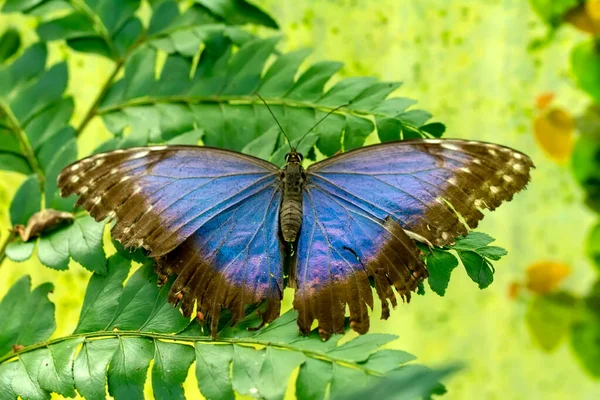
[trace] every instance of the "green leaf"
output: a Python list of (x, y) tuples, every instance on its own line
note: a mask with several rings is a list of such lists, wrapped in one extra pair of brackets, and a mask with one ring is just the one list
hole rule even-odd
[(574, 75), (579, 86), (593, 98), (598, 102), (600, 101), (600, 52), (595, 41), (588, 41), (578, 45), (573, 49), (571, 57), (571, 66)]
[(41, 209), (41, 194), (40, 183), (37, 176), (33, 175), (24, 181), (17, 191), (10, 206), (10, 218), (13, 225), (19, 224), (26, 225), (30, 217)]
[(279, 27), (272, 17), (257, 7), (244, 0), (194, 0), (198, 3), (210, 10), (213, 14), (217, 16), (228, 24), (245, 24), (249, 23), (253, 24), (262, 25), (276, 29)]
[(17, 30), (11, 28), (5, 31), (0, 38), (0, 64), (4, 63), (8, 59), (12, 57), (19, 49), (21, 42), (20, 36)]
[(348, 342), (329, 351), (328, 354), (337, 358), (352, 362), (358, 362), (367, 360), (373, 351), (374, 351), (385, 344), (397, 339), (397, 336), (389, 334), (372, 334), (368, 335), (362, 335), (355, 338)]
[(151, 340), (144, 338), (119, 338), (117, 348), (111, 359), (108, 369), (108, 382), (109, 394), (115, 398), (115, 400), (144, 399), (144, 386), (150, 362), (153, 356), (154, 347)]
[(259, 350), (249, 347), (234, 344), (233, 349), (232, 384), (235, 391), (242, 395), (258, 397), (260, 384), (259, 379), (260, 370), (266, 354), (265, 349)]
[(440, 388), (440, 380), (457, 371), (458, 367), (448, 367), (436, 370), (415, 366), (411, 366), (402, 368), (389, 374), (386, 378), (377, 381), (366, 388), (358, 391), (350, 391), (336, 398), (346, 400), (368, 398), (372, 398), (380, 400), (410, 400), (418, 398), (428, 398)]
[(578, 0), (530, 0), (531, 5), (538, 15), (549, 25), (555, 27), (561, 24), (565, 13), (571, 9), (578, 5), (581, 2)]
[(47, 236), (41, 237), (38, 242), (38, 257), (43, 264), (53, 269), (64, 270), (68, 269), (68, 265), (70, 257), (90, 271), (104, 273), (106, 272), (106, 259), (102, 243), (104, 224), (95, 222), (90, 216), (77, 217), (72, 224), (63, 229), (58, 230), (51, 233)]
[(54, 305), (48, 300), (48, 294), (53, 291), (53, 286), (48, 283), (39, 286), (30, 293), (30, 278), (26, 276), (18, 281), (8, 292), (0, 303), (0, 356), (4, 355), (12, 350), (13, 346), (27, 346), (47, 339), (54, 331), (56, 327), (54, 319)]
[(60, 393), (68, 397), (75, 397), (75, 384), (73, 376), (73, 367), (76, 348), (82, 343), (83, 338), (76, 338), (55, 344), (41, 350), (39, 352), (31, 353), (33, 357), (29, 360), (39, 365), (38, 380), (41, 388), (50, 392)]
[(556, 294), (540, 295), (535, 297), (529, 305), (526, 317), (527, 326), (536, 343), (545, 351), (550, 352), (555, 351), (571, 329), (571, 327), (577, 317), (574, 311), (576, 300), (571, 296), (565, 293), (558, 293)]
[(440, 296), (444, 296), (449, 283), (451, 274), (454, 268), (458, 266), (458, 261), (455, 256), (448, 252), (440, 250), (433, 249), (427, 258), (427, 268), (429, 272), (428, 282), (431, 289)]
[(195, 343), (196, 365), (196, 376), (201, 393), (208, 399), (222, 400), (233, 399), (234, 395), (230, 378), (230, 365), (233, 358), (233, 346), (228, 344), (226, 345), (214, 345)]
[(448, 248), (456, 251), (470, 278), (482, 289), (488, 287), (493, 281), (494, 268), (489, 260), (496, 261), (507, 254), (506, 250), (502, 248), (494, 246), (488, 246), (496, 240), (485, 233), (475, 232), (470, 232), (467, 236), (457, 239), (455, 244)]
[(152, 371), (152, 384), (154, 392), (154, 397), (158, 400), (163, 399), (167, 400), (174, 399), (185, 399), (183, 388), (183, 384), (187, 376), (190, 367), (194, 361), (194, 348), (188, 345), (169, 343), (155, 340), (154, 364)]
[(332, 378), (332, 365), (331, 363), (316, 359), (307, 359), (305, 363), (301, 366), (297, 380), (296, 389), (296, 395), (298, 399), (315, 400), (324, 399), (327, 392), (327, 388)]
[(94, 341), (85, 341), (75, 360), (73, 369), (75, 382), (78, 392), (88, 400), (101, 400), (106, 399), (106, 390), (107, 366), (115, 353), (119, 344), (119, 339), (106, 339)]
[(588, 235), (587, 244), (587, 252), (588, 256), (592, 259), (598, 269), (600, 270), (600, 224), (597, 224)]
[(591, 375), (596, 378), (600, 378), (600, 320), (596, 314), (586, 312), (578, 322), (573, 325), (571, 332), (571, 346), (578, 360), (584, 369)]
[(490, 262), (480, 255), (473, 251), (460, 251), (459, 256), (469, 276), (474, 282), (478, 284), (479, 288), (483, 289), (489, 286), (493, 281), (493, 277), (494, 271)]
[(416, 359), (416, 357), (404, 351), (389, 349), (384, 349), (370, 355), (363, 365), (371, 370), (373, 370), (385, 374), (400, 367), (400, 366)]
[(117, 253), (109, 258), (107, 264), (107, 275), (94, 274), (89, 281), (79, 319), (75, 333), (82, 333), (110, 329), (109, 325), (112, 320), (119, 303), (119, 299), (123, 290), (123, 283), (128, 275), (130, 267), (130, 261)]
[(18, 241), (14, 241), (9, 243), (6, 249), (6, 256), (13, 261), (18, 262), (22, 262), (28, 260), (32, 255), (35, 248), (35, 241), (25, 242)]
[(286, 350), (282, 350), (271, 347), (267, 347), (265, 354), (265, 358), (261, 367), (258, 380), (259, 384), (259, 391), (264, 398), (269, 399), (283, 399), (289, 378), (293, 370), (305, 362), (306, 358), (304, 354), (300, 352)]

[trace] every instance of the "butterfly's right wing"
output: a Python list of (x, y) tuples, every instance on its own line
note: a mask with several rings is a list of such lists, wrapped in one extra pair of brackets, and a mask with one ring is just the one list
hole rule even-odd
[(97, 220), (113, 217), (116, 221), (112, 231), (113, 237), (128, 247), (142, 247), (150, 251), (150, 255), (157, 258), (157, 269), (164, 275), (178, 274), (169, 296), (169, 301), (181, 303), (185, 315), (190, 315), (197, 300), (199, 314), (213, 319), (213, 334), (222, 308), (232, 309), (235, 319), (243, 315), (244, 306), (268, 300), (270, 310), (263, 316), (267, 323), (278, 315), (283, 283), (283, 261), (278, 236), (278, 213), (281, 201), (278, 167), (260, 159), (229, 151), (199, 146), (155, 146), (129, 149), (97, 154), (66, 167), (60, 175), (58, 185), (63, 196), (75, 194), (80, 197), (78, 203)]

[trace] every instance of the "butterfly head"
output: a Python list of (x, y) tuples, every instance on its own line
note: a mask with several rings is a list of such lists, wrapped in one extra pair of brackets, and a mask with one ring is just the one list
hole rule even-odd
[(292, 151), (286, 154), (285, 159), (286, 163), (296, 163), (300, 164), (303, 160), (303, 155), (300, 153), (296, 152), (296, 150), (292, 148)]

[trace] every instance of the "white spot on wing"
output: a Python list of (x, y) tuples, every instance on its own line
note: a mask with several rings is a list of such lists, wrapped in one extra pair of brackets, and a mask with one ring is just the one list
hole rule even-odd
[(514, 178), (513, 177), (508, 175), (504, 175), (503, 178), (506, 182), (510, 182), (509, 183), (514, 181)]
[(492, 149), (493, 148), (488, 148), (488, 153), (493, 156), (496, 156), (497, 154), (496, 150)]
[(482, 163), (480, 159), (476, 158), (475, 157), (472, 161), (474, 164), (481, 165), (481, 163)]
[(70, 180), (73, 183), (77, 183), (79, 181), (80, 177), (76, 175), (75, 175), (71, 177)]
[(457, 151), (461, 149), (457, 146), (452, 144), (445, 143), (440, 146), (448, 150)]
[(519, 160), (523, 158), (522, 154), (516, 152), (513, 154), (514, 158)]
[(140, 151), (142, 152), (135, 153), (129, 158), (133, 159), (136, 159), (144, 157), (150, 153), (150, 151)]
[(73, 172), (77, 171), (80, 167), (80, 164), (78, 163), (73, 165), (72, 165), (70, 169)]
[(501, 190), (497, 187), (495, 186), (490, 186), (490, 188), (489, 188), (491, 192), (491, 193), (496, 194)]
[(452, 177), (450, 178), (446, 181), (452, 185), (456, 185), (457, 183), (456, 178)]
[(461, 169), (460, 167), (460, 170), (466, 173), (471, 173), (471, 170), (470, 169), (466, 167), (462, 167)]
[(512, 165), (512, 167), (515, 171), (522, 172), (524, 171), (523, 165), (519, 163), (516, 163)]
[(96, 205), (100, 204), (101, 200), (101, 198), (102, 197), (98, 196), (96, 197), (92, 200), (92, 202), (95, 206)]
[(425, 142), (431, 144), (438, 144), (442, 143), (442, 140), (436, 139), (426, 139)]
[(130, 179), (132, 177), (130, 176), (125, 176), (121, 178), (120, 181), (120, 182), (124, 182)]
[(80, 188), (80, 193), (78, 193), (82, 195), (86, 193), (88, 193), (86, 192), (90, 189), (89, 188), (88, 186), (84, 186)]
[(478, 199), (477, 199), (474, 201), (474, 205), (478, 208), (482, 208), (484, 204), (482, 200)]
[(150, 147), (150, 150), (155, 151), (159, 151), (164, 150), (168, 148), (168, 146), (154, 146)]
[(442, 233), (442, 239), (444, 240), (448, 240), (450, 237), (451, 236), (447, 233), (446, 232)]

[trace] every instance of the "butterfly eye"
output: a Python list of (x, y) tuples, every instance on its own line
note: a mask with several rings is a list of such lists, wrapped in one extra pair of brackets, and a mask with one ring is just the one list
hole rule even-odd
[(303, 160), (303, 155), (299, 153), (297, 153), (298, 158), (299, 162), (302, 162)]

